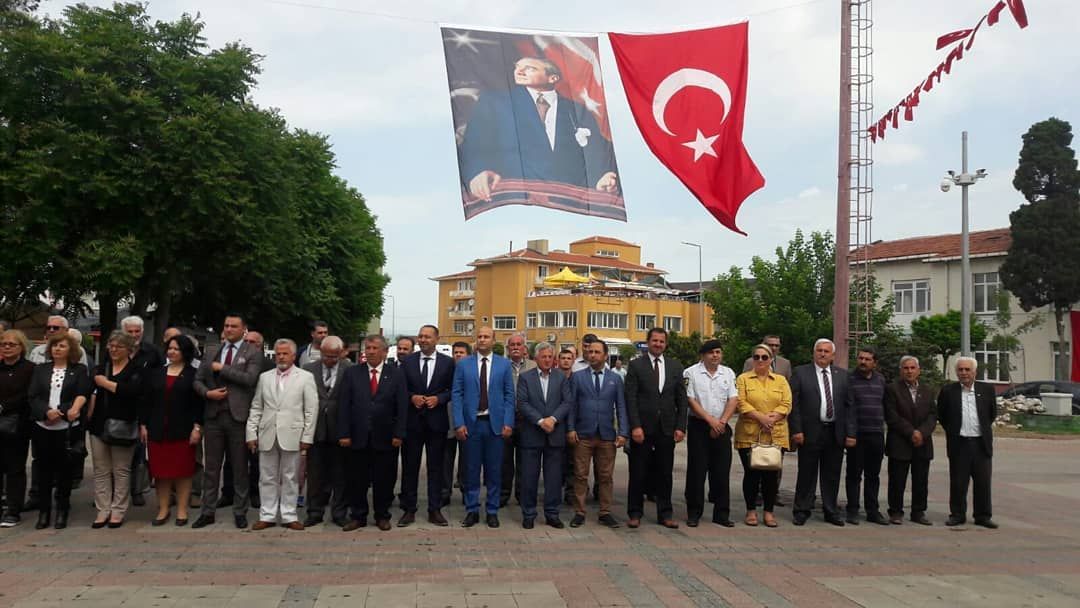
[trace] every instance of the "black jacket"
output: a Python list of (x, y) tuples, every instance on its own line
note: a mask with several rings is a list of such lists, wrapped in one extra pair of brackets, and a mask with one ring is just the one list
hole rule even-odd
[[(430, 385), (425, 386), (426, 378), (422, 377), (421, 370), (423, 354), (418, 350), (405, 358), (398, 367), (404, 373), (409, 401), (407, 412), (407, 428), (409, 432), (420, 432), (426, 428), (438, 433), (447, 433), (450, 425), (447, 411), (454, 376), (455, 362), (451, 357), (440, 353), (433, 353), (430, 364), (434, 366)], [(433, 408), (416, 408), (410, 401), (414, 395), (437, 397), (438, 404)]]
[(148, 390), (140, 416), (141, 423), (147, 427), (149, 439), (154, 442), (184, 440), (188, 439), (195, 424), (202, 424), (205, 408), (204, 400), (194, 391), (194, 384), (196, 369), (189, 364), (184, 367), (180, 374), (174, 381), (173, 387), (166, 400), (166, 385), (167, 367), (162, 367), (149, 372), (147, 380)]
[(392, 450), (392, 439), (405, 439), (408, 399), (405, 378), (400, 367), (384, 365), (375, 395), (371, 395), (369, 369), (367, 363), (349, 367), (345, 372), (340, 388), (337, 433), (338, 439), (351, 438), (351, 448), (357, 450), (366, 448), (370, 445), (375, 450)]
[[(792, 411), (788, 418), (790, 435), (804, 434), (804, 445), (816, 445), (825, 427), (821, 420), (821, 395), (818, 384), (816, 363), (797, 366), (793, 371), (789, 382), (792, 394)], [(833, 395), (834, 424), (833, 429), (835, 442), (843, 446), (846, 437), (857, 438), (857, 417), (853, 403), (853, 397), (848, 389), (848, 372), (830, 364), (829, 377)]]
[(669, 353), (664, 353), (664, 384), (663, 391), (659, 392), (652, 365), (653, 357), (649, 354), (636, 358), (629, 363), (624, 383), (625, 387), (625, 398), (630, 429), (641, 428), (646, 435), (662, 434), (673, 437), (675, 430), (686, 431), (688, 406), (686, 387), (683, 376), (683, 366)]
[[(35, 366), (28, 392), (31, 414), (31, 418), (36, 421), (45, 421), (49, 407), (50, 385), (53, 369), (53, 361), (48, 361)], [(85, 396), (88, 400), (91, 392), (91, 382), (86, 367), (81, 364), (69, 364), (66, 369), (60, 400), (59, 410), (65, 412), (72, 407), (74, 400), (79, 396)]]
[[(962, 405), (961, 384), (957, 381), (944, 386), (939, 394), (937, 404), (937, 414), (939, 422), (946, 432), (947, 450), (951, 455), (955, 443), (960, 440), (960, 433), (962, 421)], [(996, 393), (991, 385), (983, 382), (974, 382), (973, 387), (975, 392), (977, 416), (979, 421), (982, 442), (987, 454), (992, 456), (993, 446), (992, 425), (997, 414)]]
[[(915, 458), (929, 460), (933, 459), (933, 441), (932, 437), (936, 424), (936, 407), (931, 389), (924, 383), (919, 383), (914, 402), (906, 384), (901, 378), (887, 385), (884, 400), (886, 422), (888, 429), (886, 440), (886, 454), (891, 458), (902, 460), (911, 460)], [(923, 437), (923, 445), (916, 449), (912, 443), (912, 433), (918, 429)]]
[(99, 436), (103, 433), (106, 419), (115, 419), (134, 422), (139, 420), (139, 411), (144, 395), (144, 378), (147, 372), (136, 364), (134, 360), (129, 362), (119, 373), (113, 374), (111, 362), (100, 364), (94, 372), (94, 376), (105, 375), (109, 380), (118, 383), (115, 394), (95, 385), (94, 389), (95, 403), (94, 410), (89, 422), (88, 430), (92, 435)]
[(14, 365), (8, 365), (0, 360), (0, 415), (7, 416), (19, 416), (23, 418), (29, 418), (29, 407), (28, 390), (34, 371), (35, 365), (24, 358), (20, 358)]

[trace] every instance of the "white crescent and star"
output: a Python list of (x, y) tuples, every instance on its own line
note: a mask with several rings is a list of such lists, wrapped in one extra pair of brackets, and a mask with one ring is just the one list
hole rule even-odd
[[(707, 71), (694, 68), (682, 68), (665, 77), (656, 88), (653, 98), (653, 117), (658, 126), (667, 134), (674, 137), (676, 135), (667, 127), (664, 115), (668, 104), (675, 95), (685, 88), (692, 86), (709, 90), (721, 98), (724, 107), (720, 125), (725, 121), (730, 109), (732, 98), (730, 89), (725, 81), (717, 75)], [(700, 129), (696, 129), (695, 141), (681, 143), (694, 151), (694, 163), (705, 155), (718, 157), (713, 146), (719, 135), (705, 136)]]

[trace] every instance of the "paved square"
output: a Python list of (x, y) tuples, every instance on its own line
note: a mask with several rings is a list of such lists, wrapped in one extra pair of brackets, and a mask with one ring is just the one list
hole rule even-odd
[[(704, 525), (669, 531), (648, 520), (639, 530), (609, 530), (596, 524), (595, 504), (590, 504), (589, 522), (582, 529), (520, 528), (520, 511), (514, 504), (500, 513), (503, 527), (462, 529), (456, 524), (464, 515), (457, 496), (447, 514), (453, 526), (440, 529), (421, 521), (409, 528), (380, 532), (372, 526), (350, 534), (325, 525), (298, 532), (276, 528), (261, 532), (235, 530), (227, 509), (216, 525), (202, 530), (150, 525), (155, 507), (132, 508), (124, 528), (91, 530), (91, 476), (73, 496), (72, 526), (62, 531), (33, 529), (35, 514), (27, 512), (18, 528), (0, 530), (0, 607), (199, 606), (379, 607), (552, 608), (563, 606), (980, 606), (1080, 606), (1080, 441), (998, 438), (995, 451), (994, 517), (1002, 529), (946, 528), (947, 464), (943, 457), (935, 461), (931, 474), (930, 513), (934, 527), (861, 525), (839, 529), (824, 523), (818, 514), (802, 529), (790, 524), (790, 506), (777, 509), (781, 525), (776, 529)], [(677, 450), (675, 499), (677, 516), (684, 517), (685, 448)], [(625, 519), (626, 460), (620, 455), (616, 476), (617, 517)], [(732, 518), (741, 522), (741, 470), (736, 461), (731, 474)], [(795, 476), (794, 458), (787, 461), (782, 493), (789, 505)]]

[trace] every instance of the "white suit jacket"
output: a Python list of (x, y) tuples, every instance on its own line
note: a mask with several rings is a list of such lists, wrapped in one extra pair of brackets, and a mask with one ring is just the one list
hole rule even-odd
[(310, 372), (294, 366), (283, 390), (279, 392), (277, 387), (276, 368), (262, 373), (259, 377), (247, 422), (246, 441), (258, 440), (259, 451), (268, 451), (272, 449), (276, 440), (281, 449), (288, 451), (298, 451), (301, 443), (313, 444), (319, 405), (318, 394), (314, 377)]

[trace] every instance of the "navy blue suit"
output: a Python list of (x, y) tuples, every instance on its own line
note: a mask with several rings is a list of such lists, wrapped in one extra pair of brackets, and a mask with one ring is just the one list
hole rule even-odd
[(455, 429), (465, 426), (468, 434), (465, 446), (466, 478), (465, 500), (467, 513), (479, 512), (480, 477), (482, 467), (486, 494), (486, 513), (495, 515), (499, 509), (503, 441), (501, 433), (504, 426), (513, 428), (515, 415), (514, 389), (510, 361), (504, 357), (494, 354), (488, 355), (488, 416), (477, 416), (480, 399), (479, 364), (479, 354), (474, 354), (459, 361), (455, 367), (451, 399)]
[[(594, 115), (583, 106), (560, 95), (556, 105), (555, 145), (553, 150), (537, 110), (536, 101), (524, 86), (513, 85), (506, 91), (489, 90), (482, 93), (467, 124), (459, 155), (462, 179), (466, 187), (471, 179), (484, 170), (493, 171), (505, 179), (521, 179), (560, 182), (593, 189), (604, 173), (617, 171), (611, 142), (603, 137)], [(576, 138), (580, 128), (591, 132), (583, 147)]]
[[(546, 395), (544, 392), (539, 369), (534, 368), (520, 374), (516, 394), (517, 414), (521, 423), (518, 428), (521, 453), (522, 472), (520, 482), (523, 519), (535, 519), (539, 477), (542, 469), (544, 477), (544, 515), (550, 519), (558, 518), (562, 483), (562, 462), (566, 443), (565, 434), (570, 411), (570, 382), (559, 369), (549, 370)], [(555, 429), (549, 434), (539, 426), (539, 420), (553, 416), (556, 421)]]
[(404, 375), (398, 367), (383, 364), (376, 392), (373, 396), (370, 389), (370, 367), (365, 363), (348, 368), (344, 373), (339, 394), (338, 423), (337, 427), (338, 439), (351, 439), (347, 478), (351, 516), (354, 520), (366, 522), (368, 512), (367, 489), (370, 485), (373, 490), (373, 503), (376, 519), (389, 519), (397, 473), (397, 449), (392, 444), (393, 439), (404, 439), (406, 435), (406, 413), (408, 402)]
[[(408, 437), (404, 444), (404, 469), (402, 474), (401, 501), (402, 509), (408, 513), (416, 513), (421, 458), (426, 446), (427, 461), (427, 491), (429, 512), (440, 510), (442, 502), (442, 464), (449, 425), (447, 410), (453, 382), (455, 364), (451, 357), (433, 352), (428, 361), (430, 381), (421, 373), (425, 362), (423, 352), (417, 351), (406, 357), (399, 367), (405, 375), (409, 404), (407, 410), (407, 429)], [(433, 396), (437, 398), (437, 405), (432, 408), (415, 406), (411, 399), (417, 395), (426, 397)]]

